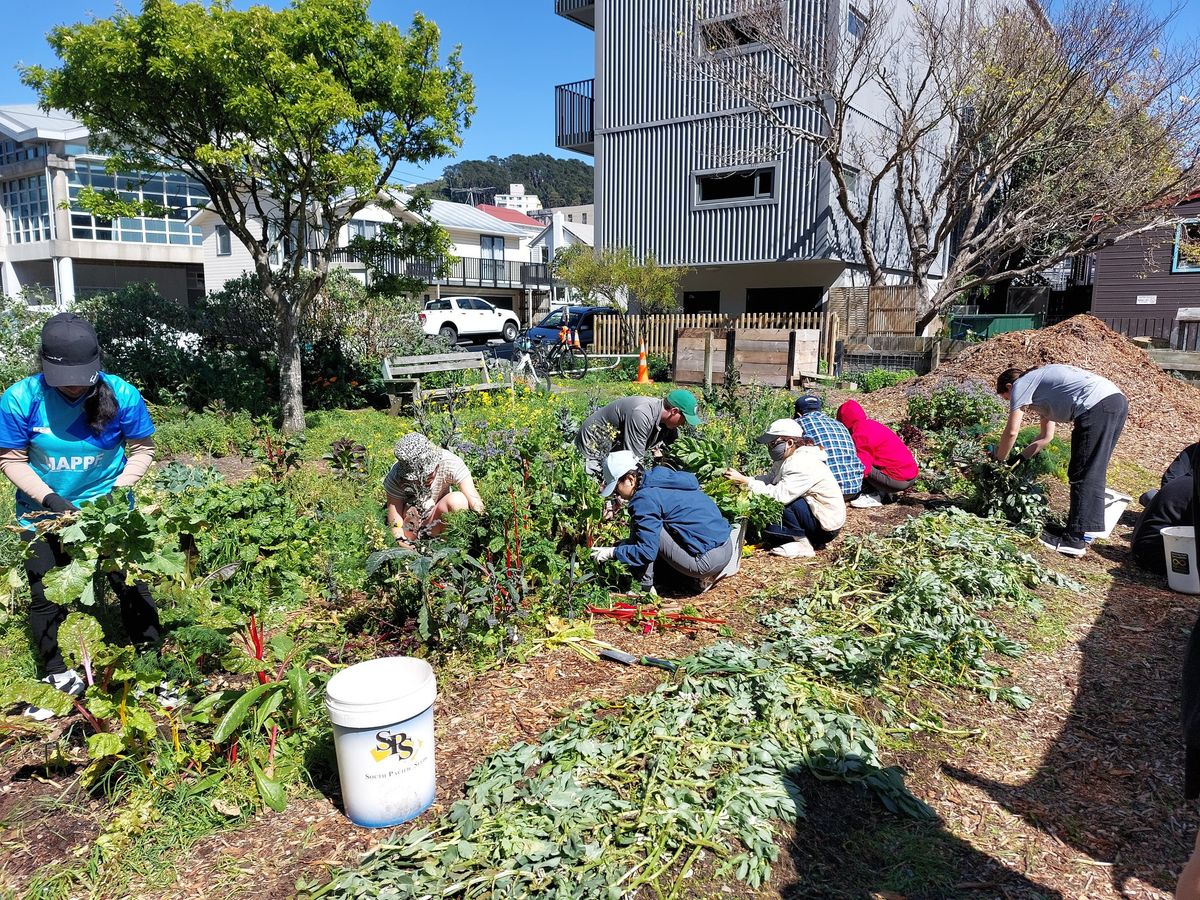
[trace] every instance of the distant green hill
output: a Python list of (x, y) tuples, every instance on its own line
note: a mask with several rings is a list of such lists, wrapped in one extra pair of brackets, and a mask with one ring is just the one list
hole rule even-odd
[(593, 203), (593, 167), (579, 160), (555, 158), (547, 154), (525, 155), (515, 154), (504, 158), (492, 156), (485, 160), (465, 160), (447, 167), (439, 180), (420, 185), (436, 198), (471, 203), (491, 202), (494, 193), (507, 193), (510, 183), (523, 183), (527, 192), (538, 195), (544, 208)]

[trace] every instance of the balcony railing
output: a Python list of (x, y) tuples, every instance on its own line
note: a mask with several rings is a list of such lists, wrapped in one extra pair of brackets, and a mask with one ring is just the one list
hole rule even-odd
[[(547, 264), (464, 257), (453, 263), (445, 276), (435, 277), (436, 265), (428, 260), (402, 258), (394, 255), (372, 258), (373, 267), (384, 274), (418, 278), (430, 285), (516, 289), (531, 288), (548, 288), (550, 284)], [(332, 262), (350, 265), (363, 265), (363, 254), (349, 247), (343, 247), (335, 251)]]
[(594, 154), (594, 78), (556, 86), (556, 145), (561, 148), (588, 154)]
[(576, 22), (594, 31), (595, 15), (595, 0), (555, 0), (555, 11), (558, 15)]

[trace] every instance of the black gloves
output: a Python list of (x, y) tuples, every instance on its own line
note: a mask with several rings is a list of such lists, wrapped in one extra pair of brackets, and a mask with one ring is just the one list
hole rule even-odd
[(41, 505), (52, 512), (59, 513), (63, 513), (76, 511), (79, 509), (72, 503), (56, 493), (52, 492), (44, 497)]

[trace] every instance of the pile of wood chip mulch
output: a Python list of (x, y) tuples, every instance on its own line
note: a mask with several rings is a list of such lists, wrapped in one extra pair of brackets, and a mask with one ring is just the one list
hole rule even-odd
[(1153, 471), (1164, 469), (1182, 448), (1200, 438), (1200, 389), (1164, 373), (1144, 351), (1091, 315), (1080, 315), (1045, 329), (1007, 333), (969, 347), (927, 375), (871, 395), (871, 408), (896, 420), (903, 417), (906, 397), (915, 391), (927, 392), (947, 383), (974, 383), (993, 390), (996, 376), (1008, 367), (1032, 368), (1053, 363), (1069, 364), (1088, 369), (1113, 381), (1129, 400), (1130, 412), (1116, 455)]

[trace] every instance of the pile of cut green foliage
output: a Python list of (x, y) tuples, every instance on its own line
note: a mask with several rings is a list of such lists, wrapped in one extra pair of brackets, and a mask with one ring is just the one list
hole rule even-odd
[(891, 811), (926, 818), (933, 812), (905, 788), (900, 773), (880, 760), (877, 727), (866, 714), (865, 696), (881, 697), (893, 725), (906, 708), (886, 699), (922, 681), (975, 689), (1022, 706), (1028, 702), (990, 657), (994, 652), (1015, 657), (1023, 648), (981, 614), (999, 605), (1032, 613), (1038, 607), (1033, 588), (1058, 580), (1012, 542), (1007, 527), (953, 509), (912, 520), (887, 537), (848, 541), (835, 565), (802, 600), (763, 620), (770, 634), (757, 648), (720, 642), (683, 661), (681, 677), (646, 696), (586, 704), (531, 744), (519, 744), (492, 755), (470, 776), (465, 795), (440, 820), (375, 849), (359, 868), (341, 873), (328, 885), (307, 888), (317, 897), (623, 897), (647, 886), (661, 896), (679, 896), (703, 859), (706, 873), (758, 887), (768, 880), (781, 828), (805, 816), (799, 776), (809, 774), (866, 788)]

